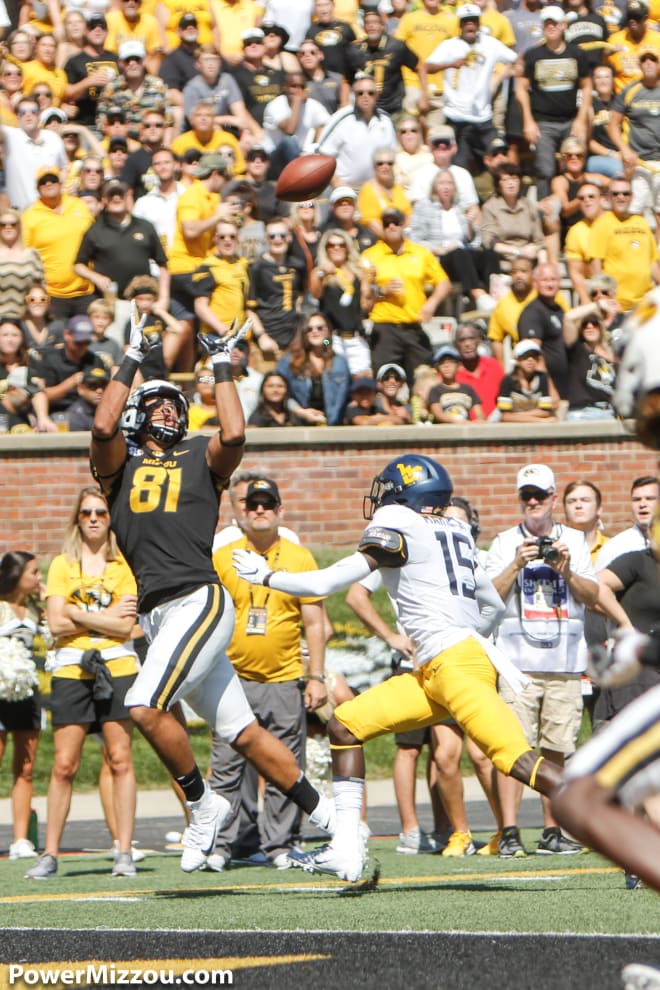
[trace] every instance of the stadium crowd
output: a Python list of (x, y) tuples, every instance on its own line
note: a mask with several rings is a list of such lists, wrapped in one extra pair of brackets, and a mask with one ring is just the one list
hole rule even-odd
[[(2, 45), (0, 104), (0, 429), (88, 429), (100, 397), (126, 346), (130, 300), (147, 312), (152, 353), (141, 373), (148, 379), (175, 376), (193, 393), (197, 424), (209, 423), (196, 330), (221, 334), (249, 312), (253, 334), (235, 358), (234, 375), (250, 425), (448, 423), (490, 420), (547, 422), (559, 418), (611, 418), (617, 358), (614, 335), (623, 317), (660, 277), (656, 240), (660, 138), (658, 127), (660, 35), (654, 9), (637, 0), (617, 4), (567, 0), (564, 6), (531, 0), (443, 4), (438, 1), (308, 0), (289, 5), (270, 0), (97, 0), (66, 5), (25, 1), (16, 8), (0, 6)], [(287, 162), (316, 150), (338, 161), (331, 185), (317, 200), (290, 205), (277, 199), (274, 184)], [(395, 374), (400, 388), (385, 387)]]

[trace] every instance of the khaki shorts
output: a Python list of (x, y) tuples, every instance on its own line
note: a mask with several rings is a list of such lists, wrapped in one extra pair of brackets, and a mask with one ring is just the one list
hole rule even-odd
[(512, 709), (518, 717), (530, 746), (534, 747), (538, 744), (542, 748), (569, 756), (575, 751), (581, 726), (583, 706), (580, 674), (542, 673), (526, 673), (531, 682), (522, 693), (515, 694), (506, 682), (501, 679), (499, 690), (500, 696)]

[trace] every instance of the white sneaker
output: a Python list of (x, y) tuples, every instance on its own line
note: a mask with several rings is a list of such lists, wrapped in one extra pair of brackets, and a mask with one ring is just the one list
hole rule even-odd
[(225, 857), (218, 853), (211, 853), (207, 858), (203, 868), (208, 871), (215, 872), (223, 872), (227, 866), (227, 861)]
[[(132, 842), (131, 852), (133, 864), (145, 860), (145, 853), (135, 847), (135, 841)], [(116, 862), (119, 855), (119, 840), (114, 840), (112, 850), (113, 858)]]
[(289, 855), (291, 865), (302, 869), (307, 872), (329, 874), (350, 882), (355, 882), (359, 880), (365, 867), (365, 860), (360, 848), (350, 852), (338, 849), (331, 842), (307, 853), (292, 849)]
[(136, 867), (130, 852), (118, 852), (113, 864), (112, 876), (129, 877), (133, 877), (137, 875)]
[(35, 858), (38, 854), (32, 842), (26, 838), (21, 838), (10, 844), (9, 851), (9, 860), (14, 860), (26, 858)]
[(183, 841), (183, 851), (180, 864), (183, 871), (189, 873), (203, 868), (206, 864), (207, 858), (213, 851), (218, 833), (230, 816), (231, 806), (228, 800), (212, 791), (205, 781), (203, 795), (197, 802), (187, 802), (191, 812), (191, 821), (185, 831)]
[(653, 966), (633, 963), (625, 966), (621, 974), (624, 990), (660, 990), (660, 969)]
[(292, 865), (289, 854), (288, 852), (283, 852), (275, 856), (271, 861), (271, 865), (275, 867), (278, 870), (286, 870), (290, 869)]
[(319, 802), (317, 806), (309, 816), (309, 822), (314, 825), (320, 828), (331, 836), (333, 836), (336, 828), (336, 809), (334, 799), (329, 798), (324, 795), (320, 795)]
[(406, 833), (401, 833), (399, 837), (399, 844), (396, 848), (396, 852), (400, 854), (411, 854), (436, 853), (436, 846), (434, 840), (421, 831), (419, 827), (415, 827)]

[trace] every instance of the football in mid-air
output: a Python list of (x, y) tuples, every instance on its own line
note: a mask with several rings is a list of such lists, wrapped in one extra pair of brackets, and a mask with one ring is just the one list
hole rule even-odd
[(323, 154), (307, 154), (296, 158), (287, 164), (277, 180), (275, 191), (277, 198), (289, 202), (302, 202), (315, 198), (326, 188), (335, 172), (336, 158)]

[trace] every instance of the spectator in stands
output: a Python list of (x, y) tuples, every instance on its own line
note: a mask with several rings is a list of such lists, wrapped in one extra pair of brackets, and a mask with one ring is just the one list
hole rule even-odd
[(602, 510), (602, 492), (594, 482), (584, 479), (579, 479), (569, 483), (564, 490), (563, 499), (563, 507), (568, 525), (583, 532), (589, 549), (593, 564), (600, 549), (609, 539), (604, 530), (601, 516)]
[[(396, 28), (395, 37), (404, 42), (407, 46), (418, 57), (420, 64), (425, 64), (432, 52), (446, 39), (456, 34), (456, 23), (454, 14), (437, 0), (422, 0), (422, 4), (413, 9), (408, 10), (408, 4)], [(428, 127), (443, 123), (443, 92), (444, 84), (442, 71), (432, 72), (427, 71), (425, 80), (428, 105), (426, 120)], [(416, 72), (404, 67), (402, 71), (405, 87), (404, 108), (409, 111), (417, 111), (422, 82)]]
[(374, 80), (378, 90), (378, 107), (390, 114), (401, 113), (405, 94), (402, 72), (403, 67), (417, 71), (422, 83), (418, 104), (419, 111), (424, 112), (428, 109), (425, 65), (419, 63), (417, 55), (402, 41), (387, 36), (385, 19), (377, 10), (367, 9), (363, 17), (363, 28), (366, 36), (365, 40), (352, 42), (346, 52), (348, 67), (348, 79), (352, 83), (358, 73), (365, 73)]
[(290, 255), (304, 262), (305, 268), (305, 285), (308, 285), (309, 277), (316, 263), (318, 247), (322, 234), (320, 228), (321, 209), (315, 200), (308, 200), (293, 205), (289, 217), (289, 221), (292, 237)]
[(380, 401), (384, 411), (399, 421), (403, 425), (410, 425), (412, 421), (412, 410), (410, 404), (400, 397), (408, 394), (405, 372), (398, 364), (387, 364), (379, 368), (376, 374), (376, 380), (380, 388)]
[(25, 336), (19, 322), (6, 317), (0, 317), (0, 401), (3, 411), (9, 418), (9, 432), (19, 428), (31, 430), (34, 426), (39, 432), (54, 432), (56, 428), (48, 415), (48, 403), (47, 398), (33, 371), (29, 366), (29, 354)]
[(154, 76), (158, 75), (165, 46), (164, 33), (155, 17), (141, 9), (141, 0), (121, 0), (120, 5), (107, 13), (108, 35), (106, 43), (109, 50), (118, 53), (120, 61), (127, 55), (122, 56), (122, 46), (126, 44), (134, 45), (139, 44), (142, 48), (142, 57), (145, 61), (148, 72)]
[(506, 162), (497, 167), (494, 178), (495, 195), (485, 202), (482, 208), (480, 226), (483, 246), (493, 250), (500, 256), (502, 269), (506, 271), (516, 258), (523, 257), (534, 263), (546, 260), (547, 252), (541, 222), (537, 209), (523, 194), (520, 167), (512, 162)]
[(232, 219), (236, 224), (239, 232), (238, 241), (238, 253), (251, 264), (266, 248), (266, 240), (265, 225), (261, 219), (258, 195), (251, 183), (244, 179), (228, 183), (223, 192), (223, 203), (230, 211)]
[(145, 111), (142, 117), (139, 134), (140, 146), (129, 154), (119, 178), (124, 183), (128, 186), (131, 194), (131, 208), (136, 199), (144, 195), (157, 181), (157, 177), (151, 167), (153, 154), (167, 146), (165, 138), (166, 118), (164, 109), (151, 108)]
[(378, 384), (374, 378), (365, 376), (352, 379), (350, 390), (350, 400), (345, 410), (344, 425), (366, 426), (401, 425), (401, 420), (398, 415), (386, 411), (379, 390)]
[(595, 182), (585, 181), (578, 187), (575, 199), (579, 201), (582, 218), (572, 225), (567, 233), (564, 248), (564, 254), (569, 278), (581, 304), (589, 301), (587, 282), (591, 273), (591, 259), (589, 244), (591, 228), (593, 224), (604, 211), (603, 198), (600, 187)]
[(596, 573), (610, 565), (610, 563), (623, 554), (649, 548), (651, 539), (651, 529), (660, 494), (660, 485), (656, 476), (647, 476), (636, 477), (632, 482), (630, 491), (632, 526), (616, 534), (598, 553), (595, 566)]
[[(433, 163), (433, 157), (424, 139), (421, 120), (417, 117), (405, 115), (397, 121), (396, 130), (398, 142), (398, 147), (395, 154), (394, 177), (395, 182), (403, 189), (404, 193), (408, 196), (418, 170)], [(427, 2), (435, 3), (439, 0), (427, 0)]]
[(306, 30), (312, 19), (312, 13), (314, 6), (314, 0), (300, 0), (293, 6), (289, 0), (266, 0), (259, 6), (263, 7), (263, 19), (260, 24), (266, 32), (268, 28), (277, 27), (282, 47), (289, 52), (297, 51), (305, 35)]
[(17, 103), (23, 95), (23, 71), (20, 63), (16, 63), (8, 59), (2, 62), (1, 73), (2, 88), (0, 92), (0, 124), (15, 127), (19, 126), (15, 111)]
[(294, 419), (310, 425), (341, 425), (350, 390), (351, 376), (348, 364), (342, 356), (334, 353), (332, 346), (332, 335), (327, 322), (321, 314), (315, 312), (306, 317), (298, 328), (286, 352), (279, 360), (276, 369), (287, 382), (291, 399), (289, 407)]
[(181, 36), (181, 23), (186, 16), (194, 20), (184, 21), (184, 29), (193, 24), (197, 29), (197, 35), (198, 43), (211, 43), (218, 34), (218, 22), (216, 14), (216, 5), (203, 3), (198, 0), (162, 0), (155, 7), (154, 13), (165, 34), (165, 52), (170, 53), (175, 51), (180, 42)]
[(328, 216), (324, 228), (326, 232), (335, 229), (341, 230), (351, 238), (355, 251), (360, 253), (377, 242), (378, 238), (368, 227), (361, 223), (357, 209), (357, 193), (349, 186), (336, 186), (330, 194), (328, 201)]
[(561, 398), (567, 398), (568, 380), (567, 357), (563, 336), (563, 315), (568, 307), (564, 301), (557, 296), (560, 284), (559, 268), (554, 264), (542, 263), (535, 269), (533, 282), (537, 295), (522, 311), (518, 324), (519, 339), (533, 339), (542, 349), (545, 367)]
[(583, 50), (586, 55), (592, 70), (602, 62), (602, 53), (609, 36), (609, 29), (603, 17), (592, 9), (591, 0), (566, 0), (567, 25), (565, 33), (565, 38), (568, 43), (576, 45)]
[(352, 87), (354, 103), (340, 109), (332, 115), (319, 137), (317, 148), (319, 152), (334, 156), (337, 160), (336, 170), (332, 180), (332, 186), (349, 186), (357, 189), (374, 175), (373, 162), (373, 153), (378, 148), (396, 149), (396, 134), (389, 114), (377, 107), (378, 90), (372, 77), (360, 72), (355, 77)]
[(107, 23), (104, 13), (94, 12), (87, 19), (83, 46), (81, 51), (70, 56), (64, 66), (68, 84), (65, 91), (65, 100), (76, 104), (77, 108), (76, 121), (93, 129), (96, 125), (98, 97), (104, 88), (117, 74), (117, 55), (104, 47), (107, 37)]
[(593, 93), (592, 98), (592, 108), (593, 112), (590, 137), (588, 145), (589, 156), (587, 160), (587, 171), (591, 173), (597, 172), (612, 179), (619, 174), (623, 167), (621, 156), (609, 135), (608, 128), (614, 93), (614, 77), (611, 65), (597, 65), (592, 72)]
[(107, 329), (113, 324), (115, 313), (114, 306), (104, 299), (94, 299), (88, 306), (87, 314), (92, 324), (94, 337), (89, 349), (94, 353), (99, 355), (103, 360), (107, 370), (111, 371), (119, 365), (125, 349), (117, 341), (106, 335)]
[(494, 250), (478, 248), (478, 232), (458, 207), (456, 186), (451, 171), (442, 169), (433, 180), (429, 197), (416, 201), (410, 227), (411, 240), (428, 248), (439, 260), (451, 281), (460, 283), (463, 293), (471, 298), (476, 308), (485, 313), (491, 313), (495, 306), (495, 301), (489, 294), (490, 276), (500, 271), (499, 257)]
[(170, 147), (174, 153), (181, 156), (191, 148), (197, 148), (202, 154), (219, 153), (219, 149), (222, 144), (230, 144), (236, 153), (235, 164), (235, 172), (240, 173), (244, 172), (245, 164), (238, 140), (233, 133), (218, 127), (214, 124), (215, 118), (214, 103), (212, 99), (204, 98), (195, 103), (190, 114), (190, 130), (186, 131), (175, 138)]
[(411, 204), (402, 188), (395, 183), (394, 173), (395, 153), (389, 148), (377, 148), (373, 156), (374, 178), (364, 183), (360, 189), (357, 202), (357, 209), (362, 221), (378, 238), (382, 238), (383, 232), (381, 216), (386, 209), (398, 209), (408, 221), (412, 210)]
[(481, 326), (473, 322), (465, 322), (456, 327), (455, 344), (460, 356), (461, 362), (456, 375), (457, 381), (462, 384), (469, 385), (479, 396), (484, 417), (488, 418), (495, 409), (500, 385), (503, 375), (502, 367), (495, 358), (480, 353), (479, 348), (483, 344), (484, 335)]
[(63, 334), (63, 346), (51, 345), (42, 351), (39, 362), (35, 368), (36, 377), (42, 382), (51, 413), (67, 411), (77, 397), (77, 386), (82, 381), (85, 374), (95, 367), (105, 370), (103, 359), (89, 350), (94, 337), (93, 328), (88, 316), (76, 315), (68, 321)]
[(549, 213), (544, 210), (544, 203), (540, 204), (544, 217), (544, 226), (549, 254), (552, 260), (558, 261), (568, 232), (573, 226), (583, 219), (582, 202), (578, 197), (579, 189), (584, 182), (592, 181), (606, 190), (608, 182), (605, 176), (590, 174), (585, 171), (586, 152), (586, 143), (576, 137), (571, 136), (563, 141), (560, 149), (559, 172), (551, 181), (551, 195), (546, 202), (549, 206)]
[(7, 198), (10, 206), (22, 211), (37, 200), (38, 194), (36, 183), (36, 176), (39, 169), (47, 166), (57, 173), (67, 168), (68, 162), (62, 139), (51, 130), (40, 128), (39, 119), (39, 110), (37, 102), (32, 97), (22, 97), (16, 105), (17, 127), (0, 126), (0, 150), (2, 154), (4, 165)]
[(615, 93), (621, 92), (625, 86), (641, 77), (639, 54), (646, 49), (653, 49), (660, 55), (660, 38), (653, 26), (648, 23), (649, 6), (640, 0), (629, 0), (625, 8), (623, 22), (626, 26), (610, 35), (609, 42), (612, 48), (608, 55), (608, 60), (614, 72), (614, 81)]
[(33, 91), (37, 85), (45, 84), (50, 90), (53, 105), (58, 106), (63, 103), (67, 86), (67, 78), (63, 69), (57, 67), (56, 61), (57, 53), (57, 42), (53, 35), (44, 34), (36, 39), (32, 59), (23, 63), (23, 87), (25, 92), (36, 97)]
[(509, 145), (506, 138), (498, 136), (491, 140), (484, 155), (483, 162), (485, 167), (483, 172), (475, 177), (475, 185), (479, 196), (479, 200), (482, 204), (495, 194), (496, 190), (495, 182), (498, 166), (514, 161), (509, 152)]
[(201, 324), (202, 332), (224, 336), (229, 332), (234, 319), (240, 327), (246, 319), (246, 307), (249, 291), (249, 266), (247, 260), (239, 254), (238, 227), (233, 221), (223, 220), (217, 224), (213, 241), (214, 251), (201, 261), (195, 271), (192, 281), (195, 313)]
[(249, 418), (247, 427), (276, 427), (293, 425), (288, 407), (289, 395), (287, 382), (280, 374), (274, 371), (269, 371), (264, 374), (259, 393), (259, 400), (256, 408)]
[(107, 160), (109, 164), (109, 168), (107, 168), (107, 179), (119, 179), (128, 157), (128, 143), (125, 137), (117, 136), (111, 139), (108, 146), (108, 151)]
[(65, 319), (74, 314), (85, 313), (93, 294), (93, 286), (86, 277), (75, 272), (73, 268), (80, 242), (93, 222), (93, 218), (87, 206), (78, 198), (62, 192), (61, 175), (57, 169), (47, 166), (39, 170), (37, 180), (38, 199), (22, 215), (22, 226), (25, 245), (37, 251), (43, 264), (46, 286), (51, 299), (51, 309), (53, 314)]
[(51, 310), (51, 301), (43, 283), (36, 283), (28, 291), (25, 297), (25, 310), (21, 324), (28, 348), (31, 366), (35, 366), (40, 359), (41, 352), (46, 348), (56, 344), (62, 345), (64, 325), (62, 321), (55, 318)]
[(411, 400), (411, 407), (414, 425), (422, 425), (433, 422), (429, 404), (429, 396), (432, 389), (440, 380), (436, 370), (428, 364), (422, 364), (415, 369)]
[(435, 422), (456, 425), (464, 425), (470, 421), (481, 421), (485, 418), (480, 397), (471, 386), (459, 382), (456, 376), (461, 363), (460, 352), (453, 345), (442, 345), (433, 356), (433, 363), (440, 379), (438, 383), (431, 388), (428, 398), (429, 408)]
[(264, 32), (264, 64), (269, 67), (280, 71), (286, 74), (299, 70), (299, 64), (293, 52), (287, 50), (290, 35), (286, 28), (270, 19), (266, 19), (261, 22), (261, 27)]
[(318, 300), (320, 313), (332, 329), (332, 349), (347, 361), (352, 375), (371, 374), (371, 355), (365, 336), (362, 318), (371, 308), (373, 301), (370, 283), (350, 235), (344, 230), (332, 228), (324, 233), (319, 244), (317, 255), (317, 265), (311, 273), (309, 286), (311, 294)]
[(657, 120), (660, 109), (660, 49), (644, 48), (638, 54), (642, 78), (627, 85), (613, 100), (608, 127), (609, 137), (620, 153), (627, 175), (633, 174), (631, 212), (642, 214), (651, 224), (655, 224), (660, 211), (660, 182), (657, 175), (660, 165), (660, 127)]
[(615, 359), (608, 342), (605, 328), (599, 316), (591, 313), (580, 321), (578, 332), (574, 330), (575, 322), (564, 321), (563, 335), (568, 355), (568, 384), (566, 396), (569, 402), (567, 420), (597, 420), (617, 418), (612, 403), (616, 377)]
[(32, 57), (35, 38), (29, 29), (19, 29), (12, 32), (7, 39), (7, 46), (9, 54), (17, 64), (21, 65)]
[(339, 73), (343, 77), (347, 78), (348, 74), (347, 53), (349, 47), (356, 37), (352, 26), (344, 20), (337, 19), (333, 0), (316, 0), (314, 7), (314, 18), (307, 31), (307, 37), (312, 38), (324, 53), (324, 64), (327, 70)]
[(70, 431), (84, 431), (91, 430), (95, 412), (104, 391), (110, 381), (110, 377), (106, 368), (94, 367), (84, 374), (82, 380), (77, 387), (78, 396), (67, 411), (67, 419)]
[(303, 294), (305, 278), (305, 268), (303, 263), (289, 254), (291, 234), (285, 220), (273, 218), (266, 223), (267, 251), (251, 265), (248, 308), (258, 316), (259, 323), (255, 329), (255, 337), (263, 356), (269, 359), (278, 358), (291, 342), (297, 326), (299, 305)]
[(283, 93), (268, 103), (264, 111), (263, 124), (263, 144), (270, 153), (269, 178), (276, 180), (285, 165), (311, 146), (317, 140), (322, 129), (327, 125), (330, 115), (323, 105), (309, 96), (304, 75), (300, 70), (287, 75)]
[[(497, 406), (502, 422), (527, 423), (554, 422), (556, 418), (554, 414), (558, 397), (549, 380), (546, 372), (539, 370), (542, 359), (541, 349), (532, 339), (518, 342), (513, 350), (514, 366), (512, 372), (502, 379), (497, 400)], [(553, 401), (552, 391), (556, 397)]]
[(262, 125), (266, 105), (282, 93), (286, 77), (284, 71), (266, 65), (264, 61), (265, 49), (265, 36), (261, 28), (252, 27), (242, 33), (242, 58), (232, 69), (232, 74), (240, 90), (248, 112), (258, 125)]
[(267, 150), (261, 145), (253, 145), (246, 154), (246, 173), (244, 179), (253, 187), (258, 199), (260, 220), (266, 222), (273, 217), (286, 217), (289, 213), (289, 205), (277, 199), (275, 195), (275, 182), (267, 178), (270, 161), (270, 156)]
[(18, 211), (8, 208), (0, 213), (0, 296), (2, 300), (2, 317), (21, 318), (24, 310), (24, 297), (34, 283), (41, 283), (44, 278), (44, 267), (38, 251), (34, 248), (25, 246), (21, 235), (20, 216)]
[[(141, 363), (135, 381), (140, 383), (150, 379), (162, 380), (167, 378), (177, 359), (181, 346), (183, 330), (180, 324), (161, 303), (159, 282), (156, 278), (144, 274), (133, 277), (125, 288), (124, 296), (127, 301), (132, 300), (137, 310), (138, 319), (145, 315), (143, 335), (149, 347), (149, 351)], [(123, 340), (125, 345), (129, 345), (131, 321), (127, 319), (123, 329)]]
[(630, 181), (624, 177), (617, 177), (611, 181), (609, 193), (611, 209), (606, 211), (592, 224), (588, 249), (592, 259), (591, 269), (593, 274), (604, 273), (613, 277), (617, 285), (617, 298), (623, 311), (628, 312), (660, 279), (660, 269), (656, 240), (647, 222), (643, 217), (630, 213), (632, 190)]
[(168, 89), (168, 101), (171, 106), (183, 107), (183, 91), (186, 85), (197, 73), (195, 62), (195, 54), (199, 41), (199, 25), (196, 13), (186, 12), (180, 16), (176, 31), (177, 43), (174, 47), (168, 46), (168, 50), (161, 64), (159, 72), (160, 77), (165, 83)]
[(149, 169), (157, 180), (153, 188), (138, 198), (133, 209), (133, 216), (149, 221), (156, 230), (166, 251), (172, 247), (176, 230), (176, 212), (178, 201), (186, 188), (177, 180), (179, 162), (171, 149), (166, 147), (160, 147), (152, 152)]
[(57, 873), (57, 856), (70, 804), (73, 783), (90, 725), (100, 722), (113, 779), (113, 790), (119, 845), (112, 872), (114, 876), (134, 876), (136, 872), (131, 853), (136, 793), (136, 785), (131, 753), (131, 721), (123, 700), (137, 673), (138, 663), (130, 637), (136, 618), (137, 597), (134, 577), (118, 550), (111, 531), (108, 503), (98, 488), (89, 485), (80, 492), (66, 530), (63, 551), (50, 565), (46, 590), (47, 623), (55, 639), (54, 670), (51, 695), (55, 753), (50, 783), (45, 850), (25, 878), (46, 880)]
[(383, 238), (363, 253), (363, 260), (369, 271), (374, 288), (375, 302), (369, 315), (373, 323), (370, 341), (372, 352), (372, 366), (377, 368), (386, 363), (396, 363), (404, 367), (409, 383), (413, 380), (414, 369), (418, 364), (428, 363), (432, 353), (429, 339), (422, 324), (433, 317), (438, 307), (450, 292), (451, 284), (444, 270), (430, 251), (404, 237), (405, 216), (399, 210), (387, 210), (382, 214)]
[(563, 140), (570, 134), (586, 141), (591, 109), (591, 81), (589, 65), (586, 55), (575, 45), (567, 44), (564, 38), (565, 14), (560, 6), (552, 4), (541, 11), (543, 26), (543, 43), (524, 52), (524, 74), (516, 79), (515, 92), (522, 111), (524, 136), (529, 145), (534, 146), (534, 170), (540, 200), (550, 193), (550, 183), (556, 172), (556, 155)]
[(494, 357), (498, 360), (504, 369), (508, 369), (509, 361), (505, 348), (506, 341), (512, 349), (518, 341), (518, 322), (521, 312), (534, 297), (536, 291), (533, 286), (533, 270), (532, 263), (527, 257), (514, 259), (511, 265), (511, 289), (498, 302), (491, 315), (488, 328), (488, 336)]
[(616, 297), (617, 288), (615, 280), (610, 276), (603, 274), (599, 274), (588, 279), (585, 285), (588, 302), (577, 306), (566, 312), (564, 318), (565, 329), (575, 340), (578, 336), (581, 322), (586, 316), (595, 316), (601, 321), (606, 332), (609, 343), (613, 344), (612, 337), (614, 332), (620, 328), (624, 320), (621, 308)]
[[(128, 40), (122, 42), (118, 49), (118, 61), (119, 75), (108, 83), (101, 92), (97, 105), (97, 127), (102, 128), (111, 107), (124, 111), (128, 124), (128, 137), (135, 139), (139, 138), (143, 115), (148, 109), (164, 112), (167, 106), (167, 89), (165, 83), (155, 75), (147, 72), (145, 49), (144, 44), (138, 40)], [(124, 4), (137, 2), (135, 0), (123, 0)], [(121, 15), (122, 11), (112, 11), (116, 13)]]
[(340, 74), (327, 70), (324, 64), (324, 56), (323, 51), (312, 38), (305, 38), (297, 54), (305, 78), (307, 91), (311, 98), (323, 105), (330, 115), (342, 106), (347, 105), (350, 95), (350, 87), (347, 81)]
[(439, 125), (430, 130), (429, 143), (432, 154), (432, 163), (418, 169), (411, 184), (409, 197), (413, 205), (418, 199), (427, 198), (433, 181), (439, 171), (449, 169), (454, 179), (458, 196), (458, 205), (472, 223), (476, 223), (481, 219), (478, 207), (478, 198), (473, 178), (467, 169), (453, 163), (457, 148), (454, 129), (447, 125)]
[(246, 129), (251, 132), (256, 140), (260, 139), (262, 131), (247, 111), (240, 89), (231, 75), (222, 71), (222, 59), (214, 45), (198, 45), (195, 60), (197, 74), (186, 85), (183, 92), (183, 108), (185, 117), (192, 122), (192, 115), (195, 108), (200, 102), (211, 103), (213, 112), (215, 128), (234, 128), (239, 130)]

